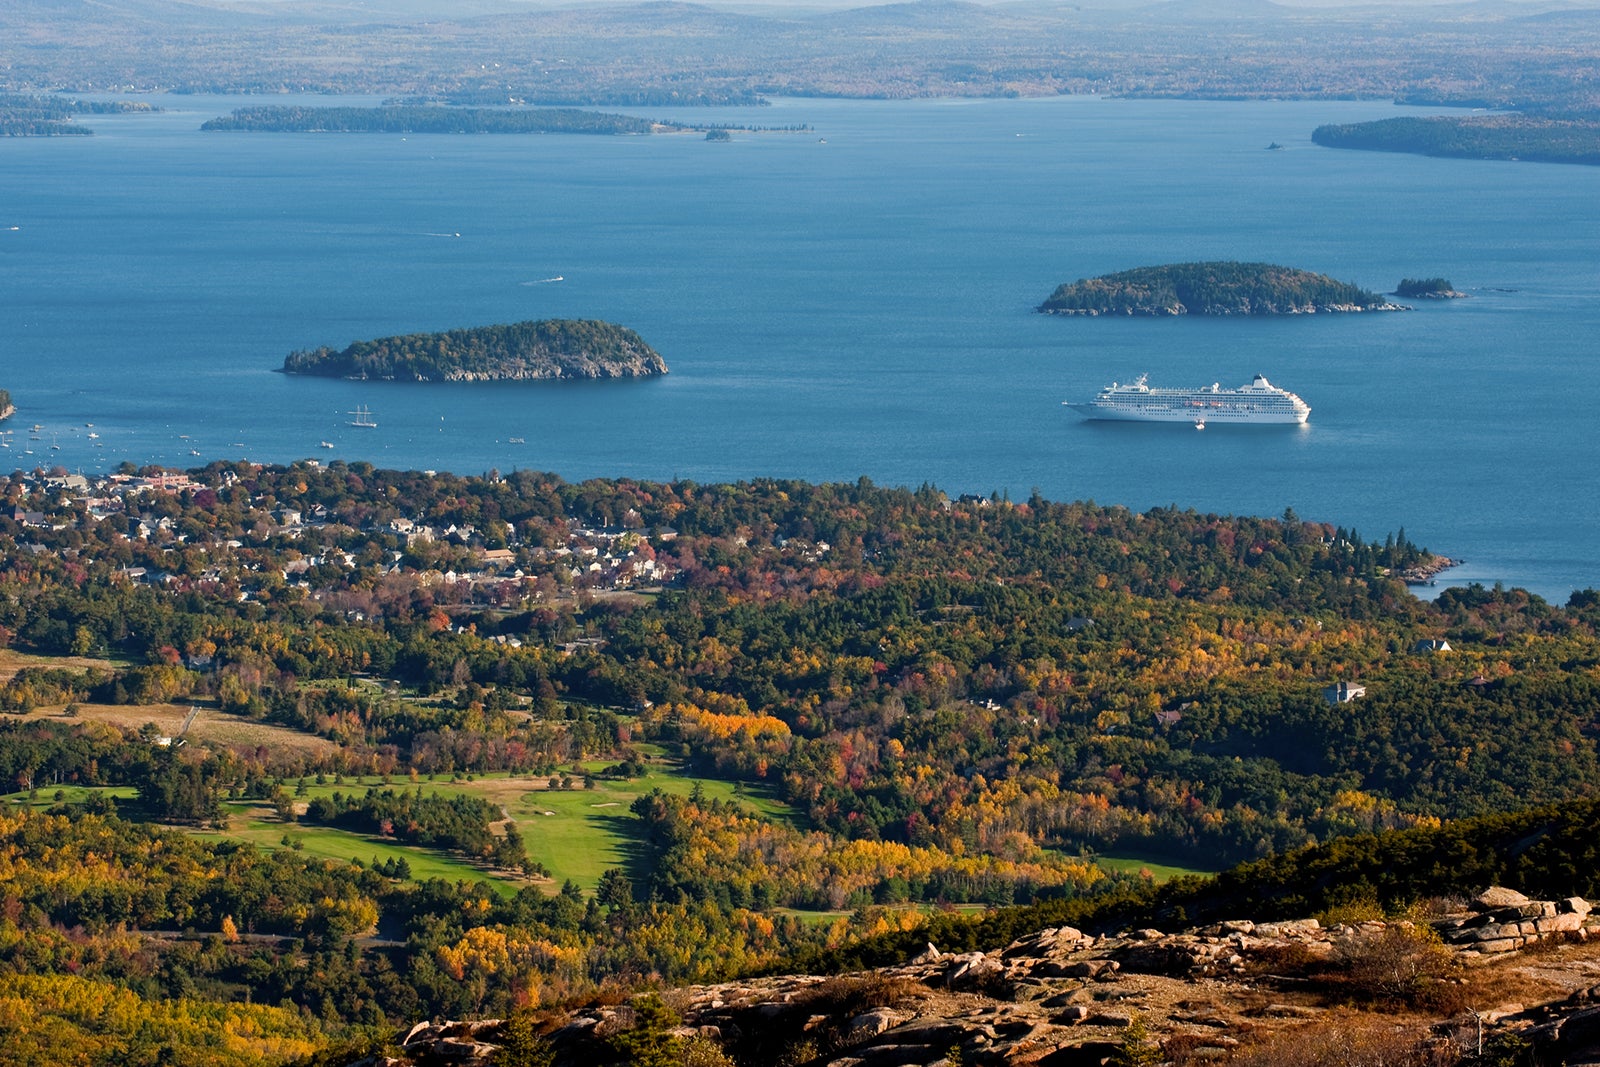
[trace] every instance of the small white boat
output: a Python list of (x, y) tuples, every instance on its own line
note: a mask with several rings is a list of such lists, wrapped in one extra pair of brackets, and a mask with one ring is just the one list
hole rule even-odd
[(333, 449), (334, 447), (333, 443), (325, 440), (319, 442), (319, 447), (326, 449)]

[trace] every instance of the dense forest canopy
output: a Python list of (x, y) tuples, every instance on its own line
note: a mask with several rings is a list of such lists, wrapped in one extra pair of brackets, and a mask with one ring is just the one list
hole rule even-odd
[(353, 343), (341, 350), (325, 348), (291, 353), (282, 365), (285, 372), (359, 379), (430, 381), (644, 377), (667, 373), (667, 366), (661, 356), (630, 329), (610, 323), (588, 320), (543, 320), (445, 331), (440, 333), (403, 335)]
[[(1600, 797), (1594, 709), (1600, 702), (1600, 595), (1584, 591), (1559, 608), (1520, 591), (1472, 587), (1420, 602), (1398, 577), (1438, 561), (1400, 531), (1376, 541), (1328, 522), (975, 497), (857, 483), (568, 481), (531, 471), (466, 478), (348, 464), (216, 464), (182, 475), (129, 468), (103, 482), (14, 474), (0, 518), (0, 647), (0, 694), (0, 777), (18, 789), (0, 822), (0, 859), (15, 906), (0, 916), (0, 974), (44, 981), (70, 972), (96, 996), (131, 995), (130, 1014), (163, 997), (304, 1008), (313, 1044), (362, 1024), (481, 1013), (593, 994), (607, 983), (698, 981), (834, 952), (863, 937), (985, 938), (1006, 918), (964, 932), (927, 912), (944, 904), (1031, 907), (1014, 921), (1111, 914), (1111, 906), (1211, 908), (1207, 896), (1347, 860), (1402, 871), (1384, 831), (1450, 832), (1454, 821)], [(593, 790), (642, 775), (635, 800), (606, 816), (634, 857), (584, 887), (540, 883), (540, 856), (559, 866), (541, 816), (507, 818), (507, 797)], [(1095, 863), (1096, 853), (1152, 855), (1203, 867), (1262, 860), (1233, 881), (1162, 898)], [(245, 743), (114, 724), (172, 703), (316, 745)], [(320, 860), (295, 845), (357, 834), (353, 860)], [(473, 873), (453, 880), (414, 873), (442, 856)], [(1420, 877), (1370, 881), (1384, 900), (1411, 894)], [(1285, 890), (1276, 908), (1315, 906), (1326, 890)], [(1525, 869), (1488, 859), (1461, 867), (1461, 878)], [(1359, 699), (1334, 704), (1325, 691), (1341, 679), (1365, 687)], [(194, 931), (192, 939), (148, 940), (131, 929)], [(136, 1038), (105, 1031), (93, 1039), (124, 1050)], [(1566, 868), (1543, 857), (1553, 889)]]
[[(952, 502), (937, 493), (768, 481), (728, 487), (589, 482), (579, 487), (524, 472), (502, 480), (437, 478), (342, 465), (280, 469), (213, 468), (174, 528), (231, 530), (250, 539), (216, 582), (195, 546), (120, 541), (114, 524), (95, 525), (96, 554), (174, 573), (184, 606), (145, 585), (31, 583), (0, 619), (22, 646), (55, 653), (97, 648), (156, 658), (162, 649), (214, 648), (211, 675), (176, 674), (157, 660), (117, 678), (63, 680), (22, 673), (12, 683), (17, 704), (72, 690), (124, 701), (182, 686), (215, 688), (226, 705), (356, 745), (397, 746), (388, 767), (515, 769), (562, 759), (576, 723), (560, 726), (559, 697), (645, 711), (630, 729), (680, 745), (702, 772), (771, 784), (817, 828), (851, 839), (943, 848), (993, 847), (1019, 829), (1032, 847), (1154, 847), (1197, 857), (1248, 858), (1358, 828), (1464, 815), (1584, 793), (1600, 785), (1585, 709), (1594, 698), (1588, 676), (1556, 665), (1587, 660), (1585, 602), (1565, 614), (1521, 593), (1448, 591), (1434, 606), (1414, 601), (1393, 576), (1429, 557), (1402, 534), (1377, 545), (1328, 524), (1003, 501)], [(488, 714), (549, 689), (550, 726), (469, 740), (461, 713), (405, 707), (326, 686), (350, 670), (372, 670), (428, 693), (478, 685)], [(572, 567), (585, 542), (631, 546), (613, 572), (661, 575), (662, 591), (647, 606), (577, 598), (608, 570)], [(521, 574), (441, 587), (428, 574), (474, 571), (485, 535)], [(327, 517), (290, 537), (250, 516), (286, 500)], [(475, 532), (424, 542), (393, 532), (400, 519)], [(1365, 698), (1330, 706), (1321, 690), (1339, 678), (1365, 681)], [(1440, 632), (1469, 647), (1437, 662), (1412, 647)], [(308, 553), (320, 562), (264, 575), (238, 566)], [(52, 570), (49, 556), (29, 558), (24, 576)], [(399, 545), (400, 569), (378, 566), (388, 545)], [(1539, 635), (1532, 644), (1504, 643), (1508, 631)], [(574, 534), (582, 520), (618, 533)], [(278, 685), (251, 663), (297, 681)]]
[(1135, 269), (1061, 284), (1037, 310), (1045, 313), (1075, 315), (1277, 315), (1311, 312), (1381, 310), (1394, 308), (1381, 295), (1312, 272), (1262, 263), (1219, 261), (1183, 263)]
[(835, 972), (896, 963), (911, 957), (932, 938), (956, 951), (1001, 944), (1043, 928), (1068, 924), (1092, 931), (1113, 931), (1142, 926), (1203, 924), (1250, 914), (1257, 921), (1305, 918), (1318, 912), (1355, 906), (1398, 912), (1417, 901), (1451, 895), (1470, 896), (1486, 885), (1518, 885), (1533, 894), (1600, 896), (1600, 853), (1600, 801), (1590, 800), (1512, 814), (1465, 819), (1443, 826), (1359, 835), (1240, 866), (1211, 879), (1179, 878), (1166, 884), (1000, 911), (975, 921), (965, 917), (942, 917), (917, 930), (891, 932), (803, 959), (806, 967)]

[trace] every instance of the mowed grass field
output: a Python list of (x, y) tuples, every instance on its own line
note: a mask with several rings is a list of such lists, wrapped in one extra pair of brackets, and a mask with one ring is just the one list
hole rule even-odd
[(77, 704), (77, 717), (67, 717), (61, 707), (43, 707), (17, 717), (24, 721), (48, 719), (65, 723), (92, 721), (106, 722), (126, 731), (136, 731), (148, 723), (154, 723), (163, 736), (176, 737), (194, 706), (200, 709), (184, 738), (189, 741), (212, 742), (232, 748), (266, 748), (281, 752), (290, 751), (314, 757), (336, 751), (334, 742), (280, 725), (252, 720), (220, 711), (209, 700), (190, 703), (126, 705)]
[[(648, 854), (630, 807), (636, 798), (653, 790), (688, 797), (697, 782), (671, 763), (652, 763), (646, 777), (630, 780), (593, 779), (594, 786), (569, 789), (549, 788), (560, 779), (496, 774), (459, 779), (394, 776), (387, 783), (375, 776), (307, 783), (302, 793), (293, 780), (285, 783), (298, 805), (336, 793), (360, 795), (370, 788), (416, 790), (439, 795), (473, 795), (489, 800), (516, 823), (530, 857), (551, 871), (550, 879), (531, 879), (515, 872), (480, 864), (462, 855), (401, 844), (390, 839), (320, 825), (281, 821), (270, 804), (260, 801), (227, 801), (222, 805), (226, 828), (182, 828), (202, 839), (245, 841), (264, 849), (296, 848), (308, 855), (340, 861), (370, 862), (404, 857), (415, 879), (437, 877), (452, 881), (485, 881), (504, 896), (531, 884), (553, 893), (568, 879), (592, 893), (605, 869), (621, 866), (636, 883), (649, 876)], [(757, 792), (737, 797), (733, 782), (698, 780), (706, 798), (733, 800), (770, 817), (787, 820), (793, 815), (784, 804)], [(79, 802), (96, 792), (131, 801), (135, 791), (127, 786), (98, 789), (69, 786), (61, 789), (65, 802)], [(0, 798), (0, 802), (46, 808), (57, 802), (54, 788), (42, 787), (31, 802), (24, 792)], [(585, 763), (581, 769), (590, 773), (611, 766), (607, 761)]]
[[(79, 702), (76, 716), (66, 716), (64, 706), (42, 706), (15, 718), (23, 721), (50, 720), (66, 723), (90, 721), (106, 722), (125, 731), (136, 731), (148, 723), (154, 723), (163, 736), (176, 736), (194, 707), (200, 708), (185, 739), (214, 742), (229, 747), (260, 747), (315, 756), (333, 752), (338, 747), (331, 741), (279, 725), (252, 720), (220, 711), (212, 700), (203, 699), (190, 702), (151, 704), (110, 705)], [(37, 657), (0, 649), (0, 685), (8, 681), (23, 667), (113, 670), (118, 665), (106, 660), (80, 657)]]
[(450, 881), (486, 882), (500, 895), (511, 895), (530, 881), (516, 874), (481, 866), (461, 855), (402, 844), (374, 835), (366, 835), (334, 827), (281, 822), (267, 805), (231, 803), (225, 805), (229, 827), (224, 831), (197, 831), (196, 836), (215, 840), (228, 839), (248, 842), (268, 851), (292, 847), (307, 855), (342, 862), (354, 861), (367, 865), (392, 859), (405, 859), (414, 880), (441, 878)]
[[(620, 866), (637, 882), (648, 874), (643, 842), (637, 835), (638, 821), (629, 809), (636, 799), (654, 789), (683, 797), (691, 794), (696, 781), (671, 763), (652, 763), (646, 777), (630, 780), (593, 779), (593, 788), (524, 791), (504, 805), (523, 835), (529, 855), (552, 871), (557, 884), (568, 877), (591, 892), (606, 869)], [(781, 820), (793, 819), (792, 811), (769, 795), (752, 792), (736, 797), (733, 783), (703, 779), (699, 781), (706, 799), (734, 800), (750, 810)], [(588, 762), (583, 769), (593, 772), (610, 764)]]
[(1178, 877), (1192, 875), (1209, 877), (1218, 871), (1177, 865), (1165, 862), (1157, 857), (1129, 853), (1120, 855), (1098, 855), (1094, 860), (1101, 866), (1114, 872), (1140, 875), (1147, 874), (1157, 885)]
[[(567, 879), (592, 892), (605, 869), (621, 867), (637, 880), (649, 875), (644, 843), (630, 805), (653, 789), (687, 798), (698, 780), (706, 799), (732, 800), (771, 818), (791, 820), (789, 807), (766, 794), (748, 790), (737, 796), (733, 782), (688, 777), (674, 762), (652, 761), (647, 776), (626, 781), (592, 777), (592, 787), (571, 768), (575, 788), (559, 789), (559, 777), (497, 773), (462, 779), (394, 776), (386, 783), (379, 777), (346, 778), (343, 782), (308, 783), (301, 794), (293, 781), (286, 784), (298, 804), (339, 792), (361, 794), (370, 788), (420, 790), (426, 794), (478, 796), (488, 800), (516, 824), (529, 856), (551, 872), (551, 879), (541, 881), (553, 892)], [(280, 847), (284, 833), (300, 839), (305, 852), (369, 861), (377, 844), (396, 851), (378, 851), (379, 858), (404, 854), (417, 877), (426, 877), (413, 856), (422, 851), (379, 839), (314, 825), (281, 823), (267, 804), (237, 805), (227, 835), (268, 847)], [(530, 882), (516, 874), (476, 866), (462, 857), (440, 857), (452, 861), (440, 878), (484, 878), (511, 889)], [(614, 761), (590, 761), (580, 766), (585, 776), (612, 766)]]
[(96, 670), (109, 671), (125, 664), (102, 658), (88, 657), (37, 656), (23, 653), (10, 649), (0, 649), (0, 684), (7, 682), (23, 667), (40, 667), (53, 669)]
[[(298, 805), (338, 792), (359, 794), (370, 788), (421, 789), (426, 793), (483, 796), (519, 827), (529, 856), (552, 873), (549, 879), (528, 879), (519, 873), (476, 864), (468, 858), (329, 827), (281, 821), (270, 804), (260, 801), (232, 801), (223, 803), (225, 828), (185, 829), (201, 838), (244, 840), (266, 849), (295, 847), (309, 855), (368, 864), (372, 859), (405, 858), (415, 878), (486, 881), (505, 894), (534, 883), (554, 893), (567, 879), (592, 892), (605, 870), (621, 866), (636, 883), (648, 877), (648, 856), (630, 805), (653, 788), (687, 798), (698, 782), (655, 745), (637, 746), (649, 759), (647, 775), (630, 780), (595, 777), (615, 761), (590, 761), (561, 768), (574, 781), (574, 788), (560, 789), (559, 777), (497, 773), (467, 777), (394, 775), (386, 782), (375, 776), (306, 782), (303, 791), (294, 779), (285, 783)], [(232, 748), (261, 748), (316, 757), (336, 751), (334, 742), (293, 729), (222, 712), (209, 700), (145, 705), (78, 704), (76, 716), (66, 716), (64, 707), (42, 707), (18, 718), (24, 721), (104, 722), (132, 732), (152, 722), (163, 736), (177, 737), (193, 707), (199, 709), (184, 738), (192, 742), (211, 742)], [(765, 816), (794, 822), (795, 814), (763, 788), (749, 786), (742, 794), (731, 781), (698, 779), (707, 799), (733, 800)], [(77, 657), (37, 657), (0, 649), (0, 685), (25, 666), (113, 669), (120, 665), (104, 659)], [(41, 786), (35, 799), (16, 793), (0, 801), (45, 808), (55, 803), (55, 788)], [(133, 800), (132, 788), (89, 790), (70, 786), (62, 791), (66, 802), (82, 801), (90, 791), (104, 792), (123, 800)]]

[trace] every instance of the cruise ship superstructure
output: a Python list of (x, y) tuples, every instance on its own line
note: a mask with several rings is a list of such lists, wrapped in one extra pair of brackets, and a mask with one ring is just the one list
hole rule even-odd
[(1187, 422), (1201, 428), (1209, 423), (1254, 424), (1305, 424), (1310, 413), (1310, 406), (1294, 393), (1272, 385), (1265, 376), (1257, 374), (1250, 384), (1227, 390), (1216, 384), (1199, 389), (1151, 388), (1143, 374), (1132, 383), (1112, 383), (1088, 403), (1063, 403), (1091, 419), (1127, 421)]

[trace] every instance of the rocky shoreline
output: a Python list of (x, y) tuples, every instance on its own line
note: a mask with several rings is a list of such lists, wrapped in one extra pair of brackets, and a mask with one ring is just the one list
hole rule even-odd
[(1432, 556), (1427, 560), (1403, 569), (1394, 575), (1406, 584), (1417, 586), (1434, 584), (1437, 576), (1445, 571), (1461, 565), (1467, 561), (1443, 556)]
[[(510, 365), (490, 371), (474, 371), (454, 369), (439, 377), (418, 375), (413, 377), (392, 376), (381, 380), (397, 381), (490, 382), (570, 380), (595, 380), (651, 377), (667, 373), (664, 363), (660, 368), (641, 357), (627, 360), (569, 358), (566, 362)], [(346, 380), (375, 380), (363, 375), (347, 376)]]
[(1287, 316), (1317, 314), (1333, 314), (1413, 310), (1408, 306), (1385, 301), (1378, 305), (1332, 304), (1279, 305), (1275, 304), (1209, 305), (1191, 308), (1179, 303), (1117, 309), (1099, 308), (1054, 308), (1042, 307), (1038, 309), (1042, 314), (1093, 317), (1099, 316), (1162, 317), (1186, 315), (1255, 317), (1260, 316)]

